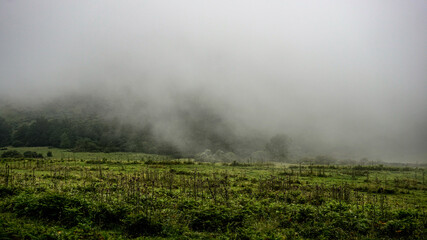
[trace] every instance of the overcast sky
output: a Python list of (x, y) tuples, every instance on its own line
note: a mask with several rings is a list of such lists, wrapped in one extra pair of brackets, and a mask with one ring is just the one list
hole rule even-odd
[(284, 132), (301, 141), (320, 143), (320, 152), (356, 152), (385, 159), (392, 156), (401, 161), (411, 158), (427, 162), (427, 1), (377, 1), (373, 0), (335, 1), (127, 1), (2, 1), (0, 6), (0, 97), (28, 101), (47, 101), (66, 94), (87, 93), (101, 96), (121, 105), (132, 105), (127, 114), (142, 115), (137, 111), (140, 102), (142, 112), (155, 115), (162, 127), (169, 124), (175, 129), (173, 115), (165, 114), (172, 109), (183, 108), (189, 98), (215, 110), (239, 129), (256, 129), (267, 133)]

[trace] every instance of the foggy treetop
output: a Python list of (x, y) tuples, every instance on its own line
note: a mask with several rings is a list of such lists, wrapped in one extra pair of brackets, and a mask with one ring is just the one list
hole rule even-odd
[(29, 106), (50, 103), (64, 97), (68, 98), (87, 96), (104, 102), (112, 108), (104, 114), (109, 117), (118, 117), (128, 123), (150, 122), (158, 134), (177, 144), (185, 140), (188, 122), (196, 122), (199, 117), (213, 116), (233, 130), (237, 137), (261, 132), (267, 135), (286, 133), (296, 142), (325, 154), (342, 153), (406, 160), (426, 161), (427, 145), (427, 1), (420, 1), (225, 1), (17, 1), (0, 2), (0, 101)]

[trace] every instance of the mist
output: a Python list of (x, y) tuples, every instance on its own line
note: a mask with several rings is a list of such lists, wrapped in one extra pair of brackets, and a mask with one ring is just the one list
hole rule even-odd
[(64, 99), (89, 97), (103, 103), (105, 117), (114, 117), (131, 124), (151, 124), (156, 134), (181, 148), (203, 148), (203, 143), (195, 147), (188, 129), (201, 119), (209, 119), (218, 134), (234, 138), (257, 136), (268, 138), (279, 133), (286, 133), (303, 153), (309, 155), (324, 154), (347, 158), (369, 158), (403, 162), (427, 162), (427, 27), (427, 3), (423, 1), (369, 1), (156, 1), (31, 1), (3, 1), (0, 5), (0, 100), (28, 106), (48, 104)]

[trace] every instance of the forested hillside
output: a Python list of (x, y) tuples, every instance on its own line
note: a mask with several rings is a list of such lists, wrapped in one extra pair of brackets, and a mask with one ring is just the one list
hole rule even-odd
[(247, 137), (237, 138), (228, 125), (219, 117), (207, 110), (201, 110), (194, 114), (183, 112), (179, 113), (182, 129), (185, 133), (186, 137), (179, 142), (173, 142), (166, 136), (161, 136), (156, 133), (151, 123), (142, 119), (138, 123), (127, 121), (125, 116), (120, 118), (108, 114), (109, 106), (98, 102), (93, 99), (78, 100), (74, 99), (69, 99), (55, 104), (51, 103), (31, 108), (21, 108), (10, 105), (0, 106), (0, 146), (24, 147), (49, 146), (77, 151), (104, 152), (138, 152), (179, 155), (193, 155), (208, 149), (214, 152), (218, 151), (233, 152), (240, 155), (248, 155), (255, 151), (263, 149), (269, 139), (258, 137)]

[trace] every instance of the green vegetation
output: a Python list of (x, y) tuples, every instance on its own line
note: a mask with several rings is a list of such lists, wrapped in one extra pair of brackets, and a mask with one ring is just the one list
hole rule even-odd
[[(426, 235), (427, 216), (425, 212), (427, 205), (427, 195), (423, 169), (406, 167), (367, 166), (309, 165), (298, 164), (224, 163), (195, 162), (191, 159), (174, 159), (169, 156), (137, 153), (75, 153), (53, 148), (10, 148), (0, 153), (16, 151), (22, 156), (3, 157), (0, 161), (0, 229), (0, 239), (127, 239), (131, 238), (182, 239), (396, 239), (423, 239)], [(45, 158), (26, 158), (23, 153), (28, 151), (42, 154)]]
[(156, 153), (171, 154), (178, 153), (175, 149), (167, 143), (155, 139), (149, 128), (138, 129), (130, 125), (121, 125), (114, 121), (109, 121), (98, 119), (90, 119), (86, 118), (78, 119), (48, 119), (44, 117), (28, 118), (24, 120), (7, 122), (0, 116), (0, 147), (11, 145), (17, 147), (51, 146), (56, 148), (71, 149), (75, 151), (96, 152), (102, 152), (135, 151)]
[[(143, 121), (136, 123), (128, 122), (115, 118), (105, 117), (105, 106), (95, 104), (90, 106), (85, 102), (74, 105), (45, 107), (33, 112), (27, 109), (15, 108), (11, 106), (0, 106), (0, 147), (37, 147), (50, 146), (56, 148), (66, 149), (76, 152), (139, 152), (164, 155), (172, 155), (176, 157), (193, 157), (197, 154), (209, 149), (216, 153), (216, 158), (231, 157), (230, 162), (242, 157), (248, 157), (255, 151), (262, 153), (262, 158), (277, 161), (287, 161), (289, 156), (289, 149), (290, 139), (284, 134), (275, 135), (270, 140), (268, 136), (237, 137), (230, 127), (216, 114), (204, 109), (196, 109), (196, 118), (184, 113), (179, 114), (182, 119), (183, 128), (188, 136), (181, 144), (161, 136), (154, 128), (152, 123)], [(78, 110), (81, 114), (68, 110), (72, 107), (83, 108)]]
[[(47, 106), (38, 110), (19, 109), (9, 106), (0, 106), (0, 147), (10, 146), (19, 147), (28, 147), (49, 146), (57, 148), (68, 149), (79, 152), (138, 152), (173, 155), (178, 156), (195, 154), (208, 148), (216, 151), (220, 149), (230, 151), (234, 148), (242, 148), (241, 144), (236, 142), (237, 140), (221, 119), (201, 110), (200, 120), (189, 119), (183, 122), (188, 123), (187, 130), (191, 136), (187, 146), (177, 146), (155, 134), (151, 123), (142, 121), (134, 124), (114, 118), (106, 118), (104, 113), (109, 110), (104, 107), (95, 103), (91, 106), (86, 102), (74, 104), (69, 102), (67, 106)], [(79, 109), (80, 115), (69, 109), (73, 107)], [(249, 146), (244, 146), (245, 150)]]

